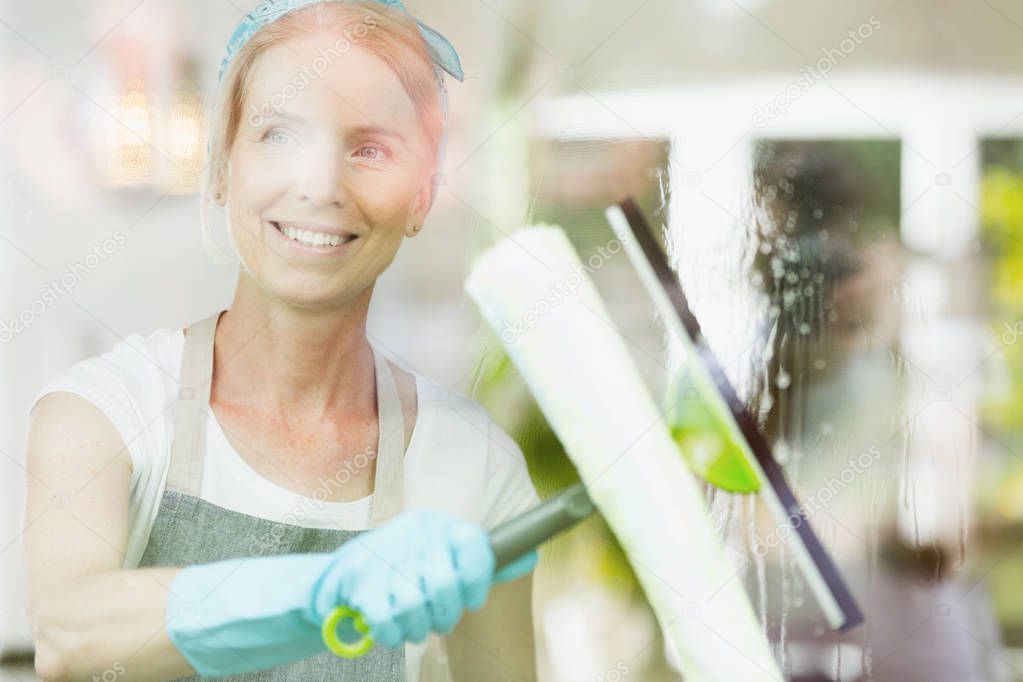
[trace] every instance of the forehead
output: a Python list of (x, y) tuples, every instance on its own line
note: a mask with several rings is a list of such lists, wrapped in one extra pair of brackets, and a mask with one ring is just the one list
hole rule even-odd
[(396, 74), (383, 60), (355, 44), (348, 44), (344, 51), (336, 49), (336, 37), (327, 33), (320, 33), (291, 39), (267, 49), (257, 59), (250, 74), (245, 99), (245, 109), (280, 110), (299, 114), (311, 121), (334, 127), (348, 127), (358, 125), (375, 125), (410, 130), (417, 122), (415, 107)]

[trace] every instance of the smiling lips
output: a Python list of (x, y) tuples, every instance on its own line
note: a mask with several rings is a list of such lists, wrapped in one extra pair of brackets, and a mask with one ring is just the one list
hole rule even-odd
[(315, 223), (292, 221), (270, 221), (271, 225), (279, 232), (292, 241), (305, 246), (323, 250), (335, 248), (354, 241), (359, 235), (346, 231), (337, 229), (327, 225)]

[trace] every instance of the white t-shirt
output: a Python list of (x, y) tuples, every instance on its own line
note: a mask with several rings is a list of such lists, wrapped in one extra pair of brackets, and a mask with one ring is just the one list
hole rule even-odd
[[(405, 510), (442, 510), (489, 529), (540, 503), (529, 477), (520, 447), (490, 417), (480, 404), (458, 392), (433, 382), (395, 359), (395, 363), (415, 376), (418, 407), (416, 424), (405, 453)], [(98, 407), (110, 420), (125, 442), (132, 461), (128, 540), (124, 568), (136, 568), (146, 546), (162, 498), (168, 472), (184, 340), (182, 329), (157, 329), (148, 335), (132, 334), (105, 353), (79, 361), (48, 382), (34, 397), (33, 404), (47, 392), (64, 391), (78, 394)], [(206, 431), (206, 449), (200, 497), (214, 504), (249, 515), (306, 527), (360, 530), (370, 528), (373, 494), (352, 502), (330, 502), (292, 492), (259, 475), (232, 448), (211, 409)], [(407, 644), (408, 680), (417, 680), (424, 645)], [(345, 479), (341, 477), (323, 482), (324, 491)]]

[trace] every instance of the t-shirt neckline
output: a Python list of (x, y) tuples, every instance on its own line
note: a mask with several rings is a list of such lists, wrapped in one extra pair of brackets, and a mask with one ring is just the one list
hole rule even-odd
[[(277, 484), (256, 471), (236, 450), (228, 439), (212, 407), (210, 407), (207, 422), (208, 431), (211, 425), (214, 436), (220, 439), (223, 449), (234, 462), (244, 468), (255, 480), (282, 495), (287, 495), (303, 502), (307, 501), (317, 504), (321, 510), (344, 513), (356, 511), (371, 506), (375, 495), (375, 490), (366, 496), (355, 500), (345, 502), (331, 501), (321, 501)], [(415, 424), (406, 446), (404, 456), (406, 460), (414, 451), (415, 444), (420, 440), (417, 436), (422, 430), (424, 379), (419, 373), (412, 372), (416, 386), (416, 401), (417, 407)], [(184, 330), (179, 328), (178, 334), (182, 347), (185, 340)], [(404, 414), (402, 421), (404, 425)]]

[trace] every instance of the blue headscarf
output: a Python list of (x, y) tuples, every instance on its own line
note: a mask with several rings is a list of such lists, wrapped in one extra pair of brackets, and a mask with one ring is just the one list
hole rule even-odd
[[(448, 109), (447, 94), (441, 69), (461, 82), (464, 78), (459, 57), (451, 43), (438, 32), (410, 15), (400, 0), (372, 0), (378, 3), (401, 11), (414, 19), (425, 42), (436, 72), (443, 114), (443, 128), (438, 150), (437, 173), (441, 171), (446, 146)], [(321, 2), (343, 1), (345, 0), (264, 0), (245, 16), (230, 38), (218, 73), (218, 83), (223, 77), (229, 64), (242, 46), (262, 27), (294, 11)]]
[[(220, 69), (218, 80), (222, 78), (227, 66), (241, 47), (262, 27), (296, 10), (321, 2), (344, 0), (265, 0), (245, 16), (230, 38)], [(439, 33), (422, 22), (412, 17), (416, 23), (434, 63), (461, 82), (464, 78), (458, 55), (451, 43)], [(372, 0), (378, 3), (398, 10), (409, 15), (401, 0)]]

